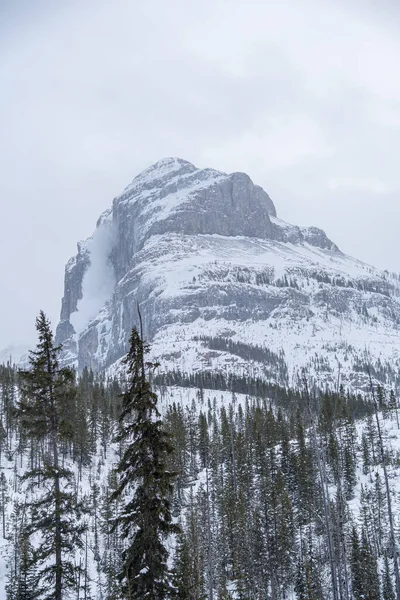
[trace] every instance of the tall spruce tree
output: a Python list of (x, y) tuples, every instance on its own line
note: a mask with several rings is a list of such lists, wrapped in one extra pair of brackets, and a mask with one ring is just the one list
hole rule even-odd
[(383, 600), (396, 600), (395, 597), (392, 581), (389, 564), (387, 553), (385, 553), (384, 558), (384, 568), (383, 575), (382, 592)]
[(75, 395), (75, 381), (74, 374), (70, 369), (60, 367), (58, 358), (61, 348), (54, 345), (50, 323), (42, 310), (35, 323), (39, 338), (36, 350), (30, 352), (30, 370), (20, 372), (21, 384), (21, 395), (17, 410), (25, 435), (36, 442), (37, 451), (30, 468), (22, 478), (27, 484), (26, 491), (32, 494), (26, 505), (30, 515), (30, 520), (26, 525), (25, 531), (28, 538), (35, 536), (38, 542), (32, 551), (31, 566), (35, 573), (37, 597), (46, 600), (63, 600), (66, 596), (67, 590), (76, 590), (76, 582), (79, 569), (75, 562), (76, 551), (82, 547), (82, 534), (85, 528), (82, 521), (83, 507), (76, 497), (73, 472), (61, 463), (61, 445), (72, 437), (73, 425), (70, 419), (70, 409)]
[(125, 448), (116, 470), (119, 477), (118, 487), (112, 495), (111, 500), (121, 499), (122, 508), (114, 522), (113, 529), (118, 528), (125, 543), (122, 555), (122, 569), (119, 575), (123, 597), (129, 600), (139, 599), (164, 600), (173, 595), (172, 576), (167, 564), (168, 554), (166, 543), (168, 536), (179, 532), (179, 527), (172, 522), (171, 505), (174, 475), (167, 470), (167, 457), (173, 450), (170, 438), (163, 426), (157, 406), (157, 395), (152, 391), (148, 375), (157, 365), (145, 361), (144, 357), (150, 348), (143, 340), (137, 329), (133, 328), (130, 340), (130, 349), (125, 361), (127, 369), (127, 388), (122, 397), (122, 410), (119, 420), (119, 431), (115, 439)]
[(22, 532), (20, 536), (20, 546), (19, 569), (15, 582), (16, 586), (16, 589), (11, 597), (13, 597), (17, 600), (35, 600), (40, 597), (40, 588), (38, 589), (35, 575), (31, 564), (32, 562), (32, 552), (33, 550), (30, 544), (28, 536)]

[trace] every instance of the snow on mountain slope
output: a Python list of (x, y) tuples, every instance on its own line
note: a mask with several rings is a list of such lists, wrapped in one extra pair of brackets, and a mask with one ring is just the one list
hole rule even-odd
[[(125, 353), (131, 328), (137, 321), (137, 302), (141, 308), (145, 335), (164, 370), (216, 370), (268, 377), (285, 384), (294, 382), (303, 366), (320, 384), (337, 385), (339, 369), (342, 383), (363, 390), (366, 384), (365, 365), (370, 363), (377, 378), (385, 384), (400, 387), (400, 282), (398, 277), (378, 270), (343, 254), (324, 232), (314, 227), (302, 228), (281, 221), (269, 196), (244, 173), (225, 174), (211, 169), (201, 170), (181, 159), (164, 159), (138, 175), (114, 202), (112, 208), (99, 218), (95, 234), (91, 239), (78, 245), (78, 255), (67, 263), (60, 323), (57, 329), (57, 341), (64, 343), (65, 359), (79, 367), (90, 366), (96, 370), (110, 367)], [(270, 349), (274, 354), (268, 364), (261, 360), (257, 346)], [(97, 305), (88, 297), (99, 298), (98, 289), (108, 291)]]

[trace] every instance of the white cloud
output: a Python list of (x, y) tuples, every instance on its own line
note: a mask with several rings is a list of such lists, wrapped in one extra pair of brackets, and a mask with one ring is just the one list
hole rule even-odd
[[(228, 157), (234, 157), (237, 162), (241, 164), (240, 169), (253, 168), (255, 164), (264, 169), (269, 170), (279, 169), (283, 171), (287, 168), (317, 159), (331, 154), (332, 150), (324, 138), (324, 132), (311, 120), (306, 116), (299, 115), (277, 118), (261, 119), (257, 126), (244, 133), (235, 139), (231, 140), (219, 147), (214, 147), (207, 151), (207, 160), (224, 161)], [(248, 148), (252, 148), (252, 155), (248, 164)]]
[(375, 178), (359, 178), (350, 177), (344, 178), (331, 179), (328, 183), (328, 187), (332, 190), (345, 189), (349, 190), (364, 191), (379, 195), (388, 194), (392, 193), (392, 191), (386, 183)]

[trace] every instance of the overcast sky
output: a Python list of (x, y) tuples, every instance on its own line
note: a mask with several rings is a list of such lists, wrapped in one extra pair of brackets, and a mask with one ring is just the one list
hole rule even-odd
[(34, 318), (42, 307), (56, 326), (62, 294), (65, 262), (76, 250), (76, 242), (90, 235), (100, 214), (141, 169), (165, 156), (180, 156), (199, 166), (231, 171), (245, 171), (272, 196), (280, 217), (296, 224), (321, 226), (343, 251), (382, 268), (400, 272), (400, 3), (396, 0), (314, 0), (67, 0), (0, 0), (0, 255), (1, 259), (0, 346), (34, 340)]

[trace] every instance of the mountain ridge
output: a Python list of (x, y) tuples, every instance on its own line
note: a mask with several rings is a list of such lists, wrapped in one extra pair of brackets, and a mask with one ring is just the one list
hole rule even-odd
[[(100, 217), (92, 237), (78, 245), (78, 254), (67, 263), (60, 323), (57, 328), (57, 342), (63, 343), (65, 360), (81, 369), (87, 366), (97, 370), (112, 367), (126, 351), (130, 329), (137, 320), (137, 303), (141, 305), (145, 336), (152, 344), (154, 354), (166, 370), (198, 371), (206, 366), (225, 372), (263, 372), (263, 366), (256, 361), (242, 360), (230, 352), (212, 350), (195, 338), (229, 339), (234, 343), (268, 347), (277, 355), (284, 353), (290, 380), (294, 380), (298, 371), (305, 367), (321, 384), (336, 385), (333, 369), (340, 368), (344, 384), (360, 390), (366, 383), (360, 364), (399, 364), (400, 285), (398, 278), (345, 255), (319, 228), (291, 225), (280, 220), (272, 199), (244, 173), (227, 174), (213, 169), (199, 169), (184, 159), (166, 158), (145, 169), (114, 199), (112, 207)], [(399, 385), (397, 371), (383, 383)]]

